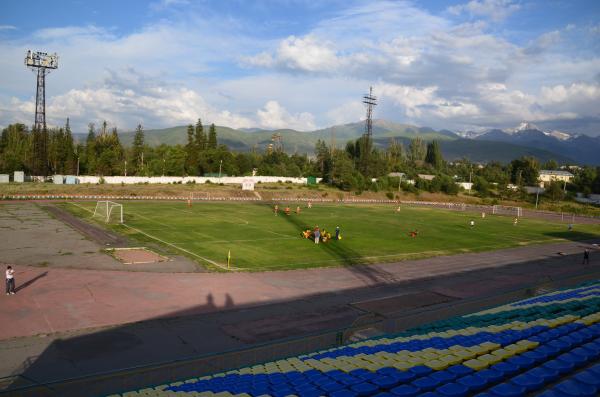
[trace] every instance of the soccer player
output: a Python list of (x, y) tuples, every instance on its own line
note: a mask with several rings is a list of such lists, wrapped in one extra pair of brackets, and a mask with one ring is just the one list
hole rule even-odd
[(300, 206), (297, 206), (296, 210), (296, 214), (300, 214), (301, 210)]
[(475, 225), (475, 224), (474, 220), (470, 220), (470, 226), (472, 229)]
[(279, 209), (279, 208), (277, 204), (275, 204), (274, 207), (274, 212), (277, 217)]

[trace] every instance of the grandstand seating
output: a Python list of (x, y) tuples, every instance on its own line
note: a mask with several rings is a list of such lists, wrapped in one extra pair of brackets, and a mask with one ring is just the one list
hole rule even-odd
[(399, 334), (365, 340), (349, 345), (243, 368), (227, 372), (124, 393), (119, 396), (248, 396), (351, 397), (355, 396), (404, 397), (414, 396), (433, 397), (477, 396), (486, 397), (538, 396), (600, 396), (600, 280), (574, 288), (551, 293), (471, 314), (424, 325)]

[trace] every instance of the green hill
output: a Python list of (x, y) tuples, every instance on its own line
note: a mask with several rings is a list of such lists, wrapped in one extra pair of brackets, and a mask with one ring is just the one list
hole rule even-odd
[[(463, 139), (448, 130), (437, 131), (431, 128), (391, 122), (384, 120), (373, 120), (373, 134), (374, 142), (377, 147), (386, 148), (392, 137), (403, 143), (407, 149), (411, 139), (419, 137), (425, 141), (436, 140), (440, 141), (442, 151), (447, 161), (465, 157), (477, 162), (498, 161), (505, 163), (524, 155), (534, 156), (543, 162), (553, 158), (560, 163), (573, 163), (572, 159), (566, 156), (538, 148), (508, 143), (479, 140)], [(246, 129), (235, 129), (217, 125), (218, 143), (227, 145), (232, 151), (245, 152), (253, 150), (264, 151), (271, 142), (272, 135), (276, 133), (281, 135), (285, 152), (291, 153), (302, 153), (313, 154), (316, 142), (320, 139), (330, 143), (333, 139), (337, 148), (343, 148), (348, 141), (358, 139), (364, 132), (364, 122), (357, 122), (311, 131), (298, 131), (291, 129), (268, 130), (256, 128)], [(153, 147), (162, 144), (174, 145), (178, 144), (185, 145), (187, 141), (186, 125), (163, 129), (145, 130), (145, 142)], [(133, 141), (134, 131), (119, 134), (124, 145), (130, 145)]]
[[(267, 130), (254, 128), (250, 129), (233, 129), (228, 127), (216, 126), (219, 143), (227, 145), (231, 150), (237, 151), (264, 150), (271, 141), (272, 135), (276, 133), (281, 134), (285, 151), (289, 153), (313, 153), (317, 140), (322, 139), (329, 143), (333, 136), (337, 147), (344, 147), (347, 141), (359, 138), (364, 132), (364, 123), (360, 122), (329, 127), (324, 129), (303, 132), (290, 129)], [(454, 134), (445, 131), (439, 132), (429, 128), (424, 128), (381, 120), (374, 120), (373, 131), (373, 136), (377, 138), (396, 137), (412, 138), (419, 135), (424, 141), (433, 139), (444, 140), (458, 139)], [(153, 147), (162, 144), (172, 145), (177, 144), (185, 145), (187, 141), (187, 126), (180, 126), (165, 129), (145, 130), (145, 142)], [(134, 132), (120, 133), (121, 142), (125, 145), (132, 145)]]

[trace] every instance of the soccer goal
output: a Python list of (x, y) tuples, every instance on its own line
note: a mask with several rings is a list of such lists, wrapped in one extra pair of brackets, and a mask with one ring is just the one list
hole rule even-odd
[(492, 208), (492, 212), (493, 214), (504, 215), (514, 216), (518, 217), (522, 217), (523, 215), (522, 207), (496, 205), (495, 205)]
[(98, 201), (95, 208), (94, 212), (93, 217), (99, 216), (103, 218), (106, 223), (110, 222), (112, 216), (118, 219), (119, 223), (123, 223), (123, 209), (122, 205), (111, 201)]

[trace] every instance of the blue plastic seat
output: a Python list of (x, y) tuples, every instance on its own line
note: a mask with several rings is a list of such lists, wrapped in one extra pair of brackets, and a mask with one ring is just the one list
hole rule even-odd
[(413, 373), (418, 377), (420, 376), (424, 376), (429, 374), (434, 371), (429, 367), (420, 365), (420, 366), (411, 367), (409, 371)]
[(367, 382), (362, 383), (351, 386), (351, 390), (355, 392), (360, 396), (369, 396), (376, 393), (378, 390), (379, 392), (379, 387), (371, 383)]
[(529, 392), (540, 389), (544, 386), (545, 382), (544, 378), (533, 375), (528, 372), (523, 374), (522, 374), (511, 379), (509, 382), (517, 386), (525, 388), (526, 391)]
[(402, 385), (397, 387), (390, 390), (391, 393), (398, 396), (406, 397), (410, 397), (415, 396), (423, 392), (422, 391), (422, 390), (412, 385)]
[(504, 378), (504, 374), (499, 371), (492, 369), (486, 369), (484, 370), (478, 371), (477, 374), (478, 375), (485, 380), (486, 380), (486, 383), (490, 384), (494, 384), (499, 382), (503, 380)]
[(510, 377), (520, 372), (520, 368), (516, 365), (513, 364), (509, 362), (500, 362), (490, 367), (490, 369), (496, 370), (504, 374), (505, 377)]
[(469, 392), (469, 388), (464, 385), (460, 383), (448, 383), (439, 387), (435, 390), (442, 396), (451, 397), (462, 397), (467, 396)]
[(318, 385), (319, 388), (324, 391), (328, 393), (331, 393), (335, 391), (340, 390), (344, 388), (344, 384), (343, 386), (342, 384), (332, 381)]
[(592, 371), (588, 370), (584, 370), (586, 371), (581, 372), (574, 376), (574, 379), (580, 382), (596, 387), (596, 392), (600, 392), (600, 378), (597, 374)]
[(457, 375), (449, 371), (445, 370), (440, 370), (442, 371), (436, 371), (434, 372), (430, 375), (429, 376), (439, 381), (440, 381), (441, 384), (450, 382), (457, 378)]
[(474, 372), (473, 369), (470, 368), (466, 366), (462, 365), (458, 364), (460, 365), (455, 365), (447, 368), (447, 371), (454, 373), (457, 377), (461, 377), (470, 374)]
[(596, 396), (596, 389), (592, 386), (585, 383), (579, 382), (572, 380), (566, 380), (554, 386), (552, 389), (567, 396), (580, 397), (592, 397)]
[(536, 363), (533, 359), (526, 357), (522, 355), (519, 355), (508, 358), (506, 361), (508, 363), (519, 368), (519, 372), (532, 367)]
[(521, 397), (525, 395), (526, 391), (524, 387), (509, 383), (502, 383), (495, 386), (490, 389), (490, 392), (494, 395), (500, 397)]
[(569, 352), (568, 353), (564, 353), (558, 356), (557, 359), (563, 361), (570, 363), (576, 368), (582, 366), (582, 365), (587, 364), (587, 360), (583, 357), (579, 355)]
[(574, 364), (566, 361), (554, 359), (543, 364), (543, 367), (555, 370), (560, 374), (564, 374), (569, 372), (573, 370), (574, 366)]
[(481, 377), (475, 373), (476, 374), (467, 375), (457, 380), (457, 382), (465, 386), (469, 389), (469, 393), (476, 392), (485, 388), (487, 384), (487, 380)]
[(428, 376), (413, 380), (412, 385), (424, 391), (430, 391), (434, 389), (440, 385), (440, 381), (434, 378), (432, 378)]
[(408, 371), (400, 371), (394, 376), (399, 382), (403, 383), (407, 383), (415, 379), (417, 376), (414, 372)]
[(334, 397), (357, 397), (359, 394), (351, 390), (346, 389), (342, 389), (337, 391), (336, 391), (329, 394), (329, 396)]
[(377, 378), (372, 380), (371, 383), (375, 384), (377, 386), (381, 389), (387, 390), (392, 388), (400, 384), (400, 381), (396, 378), (392, 376), (381, 376)]

